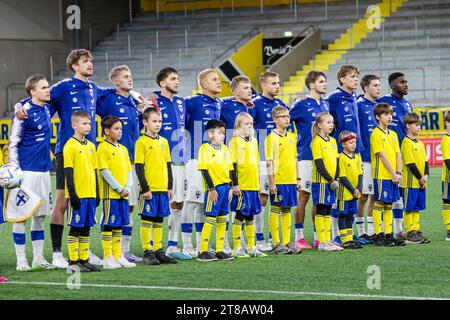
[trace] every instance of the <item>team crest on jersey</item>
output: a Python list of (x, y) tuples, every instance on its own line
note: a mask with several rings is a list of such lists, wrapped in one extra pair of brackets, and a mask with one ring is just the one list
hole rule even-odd
[(75, 97), (71, 100), (75, 103), (79, 102), (77, 101), (79, 100)]
[(349, 111), (348, 107), (346, 107), (344, 108), (345, 112), (348, 112)]
[(125, 110), (122, 108), (121, 108), (118, 110), (122, 113), (124, 113)]
[(145, 208), (146, 212), (150, 212), (150, 204), (147, 204)]
[(292, 139), (289, 139), (290, 144), (293, 145), (293, 143), (294, 143)]
[(327, 200), (329, 203), (331, 200), (331, 195), (328, 195)]
[(114, 223), (115, 221), (115, 217), (113, 214), (110, 220), (111, 220), (111, 223)]
[(393, 112), (393, 113), (394, 118), (397, 114), (396, 112)]
[(208, 115), (210, 114), (210, 111), (209, 110), (205, 110), (205, 114)]
[(368, 186), (369, 191), (372, 191), (373, 187), (372, 183), (371, 185), (370, 183)]
[(42, 129), (42, 125), (38, 125), (38, 129), (41, 130)]
[(272, 114), (268, 113), (266, 114), (267, 118), (270, 118), (272, 116), (270, 115)]
[(312, 114), (313, 117), (316, 117), (317, 115), (314, 111)]
[(164, 113), (163, 116), (166, 120), (168, 118), (168, 114), (166, 113)]
[(20, 207), (26, 204), (29, 199), (29, 196), (22, 190), (21, 190), (17, 193), (16, 198), (16, 206), (19, 207)]
[(184, 182), (184, 190), (186, 193), (187, 189), (187, 179), (185, 179)]
[(195, 194), (196, 198), (199, 199), (201, 195), (201, 192), (197, 191)]
[(277, 200), (277, 202), (282, 202), (283, 198), (283, 196), (282, 195), (278, 195)]
[(267, 192), (269, 189), (269, 184), (266, 182), (264, 186), (264, 188)]
[(387, 191), (384, 191), (383, 194), (383, 195), (386, 199), (387, 195)]
[(81, 219), (79, 215), (77, 213), (75, 216), (75, 222), (78, 223), (79, 223)]

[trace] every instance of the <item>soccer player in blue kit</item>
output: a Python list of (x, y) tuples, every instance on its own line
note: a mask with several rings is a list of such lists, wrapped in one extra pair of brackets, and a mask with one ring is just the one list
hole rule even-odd
[[(399, 72), (395, 72), (389, 75), (388, 80), (392, 93), (384, 96), (378, 99), (377, 102), (382, 102), (387, 103), (393, 107), (393, 119), (391, 123), (388, 127), (389, 130), (392, 130), (397, 133), (399, 143), (400, 147), (407, 133), (404, 125), (403, 124), (403, 119), (405, 115), (412, 112), (413, 108), (412, 104), (405, 97), (408, 93), (408, 82), (403, 73)], [(393, 204), (393, 209), (392, 209), (394, 218), (393, 223), (393, 228), (394, 238), (402, 241), (406, 239), (406, 233), (403, 224), (403, 205), (402, 198)]]

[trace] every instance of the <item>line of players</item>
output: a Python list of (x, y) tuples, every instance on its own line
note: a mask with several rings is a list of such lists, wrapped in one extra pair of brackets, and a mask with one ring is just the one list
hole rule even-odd
[[(10, 158), (24, 170), (23, 185), (32, 180), (31, 186), (50, 204), (50, 187), (43, 188), (39, 185), (49, 185), (49, 160), (46, 156), (50, 144), (39, 143), (41, 157), (30, 157), (24, 150), (32, 145), (36, 152), (38, 138), (45, 141), (50, 135), (49, 118), (57, 111), (61, 120), (55, 152), (56, 158), (57, 194), (50, 227), (54, 254), (52, 265), (43, 258), (43, 217), (49, 214), (49, 206), (45, 206), (33, 216), (31, 237), (33, 245), (33, 267), (66, 268), (68, 264), (61, 254), (61, 247), (66, 199), (72, 204), (72, 199), (63, 192), (67, 183), (66, 163), (63, 159), (63, 147), (75, 132), (72, 116), (76, 110), (86, 111), (89, 116), (91, 129), (85, 138), (96, 145), (95, 115), (119, 117), (123, 134), (115, 141), (125, 146), (131, 163), (135, 160), (135, 143), (139, 137), (145, 105), (142, 96), (132, 91), (132, 74), (127, 67), (114, 68), (110, 78), (115, 87), (108, 89), (100, 88), (87, 79), (93, 74), (92, 55), (86, 49), (72, 51), (67, 60), (69, 68), (76, 74), (73, 78), (64, 80), (49, 88), (46, 80), (38, 77), (38, 81), (26, 88), (32, 99), (24, 99), (17, 107), (10, 140)], [(159, 247), (157, 256), (144, 255), (146, 263), (154, 264), (192, 258), (201, 253), (202, 233), (205, 221), (204, 206), (205, 199), (203, 181), (209, 181), (199, 170), (198, 152), (203, 143), (212, 143), (206, 132), (208, 121), (218, 119), (225, 122), (227, 141), (232, 138), (236, 117), (242, 112), (249, 114), (253, 120), (259, 150), (264, 150), (264, 142), (273, 129), (283, 130), (272, 115), (277, 106), (285, 107), (282, 101), (276, 98), (280, 89), (278, 74), (268, 71), (261, 75), (260, 82), (263, 92), (253, 98), (249, 78), (238, 76), (230, 84), (234, 97), (220, 99), (216, 96), (221, 92), (220, 78), (214, 70), (206, 69), (200, 73), (198, 79), (203, 93), (186, 99), (176, 96), (180, 84), (178, 72), (172, 68), (165, 68), (158, 73), (156, 80), (161, 89), (150, 96), (161, 112), (161, 126), (159, 135), (168, 141), (171, 159), (168, 169), (172, 176), (174, 193), (170, 206), (168, 247), (165, 253)], [(380, 78), (372, 75), (364, 76), (361, 82), (364, 96), (356, 97), (359, 70), (352, 66), (342, 66), (338, 74), (340, 87), (326, 98), (321, 98), (326, 92), (326, 75), (320, 72), (311, 71), (305, 81), (310, 94), (293, 105), (288, 115), (284, 114), (282, 118), (290, 118), (296, 135), (298, 164), (298, 207), (295, 199), (296, 212), (295, 217), (295, 243), (284, 242), (280, 248), (278, 241), (270, 246), (264, 239), (264, 214), (254, 214), (255, 246), (248, 248), (238, 232), (238, 223), (233, 223), (233, 237), (243, 241), (234, 251), (235, 256), (247, 256), (249, 251), (256, 256), (262, 256), (264, 251), (283, 253), (298, 252), (312, 247), (304, 240), (303, 231), (306, 205), (314, 187), (313, 168), (317, 169), (311, 150), (311, 125), (316, 122), (318, 113), (329, 111), (333, 118), (334, 137), (338, 137), (343, 133), (355, 138), (355, 153), (361, 153), (364, 172), (356, 221), (358, 231), (357, 244), (375, 240), (372, 215), (374, 186), (371, 177), (370, 135), (377, 125), (373, 111), (376, 102), (385, 102), (392, 106), (392, 123), (388, 128), (396, 133), (400, 144), (406, 135), (403, 117), (412, 111), (412, 106), (404, 97), (407, 93), (407, 82), (403, 74), (395, 73), (389, 76), (389, 85), (394, 93), (380, 98)], [(137, 203), (138, 195), (151, 191), (141, 187), (137, 168), (132, 168), (130, 176), (121, 184), (111, 178), (106, 169), (99, 168), (103, 180), (124, 200), (128, 195), (129, 213)], [(122, 235), (115, 234), (115, 260), (123, 267), (133, 267), (132, 263), (141, 260), (130, 252), (130, 242), (133, 223), (121, 225)], [(259, 163), (259, 184), (261, 188), (257, 202), (261, 201), (261, 209), (254, 213), (264, 212), (269, 196), (277, 196), (271, 161)], [(14, 223), (13, 228), (18, 270), (30, 270), (25, 253), (25, 225)], [(403, 244), (402, 201), (394, 203), (393, 244)], [(117, 267), (107, 255), (103, 261), (89, 252), (82, 260), (91, 269), (96, 270), (95, 264)], [(334, 207), (331, 214), (333, 241), (339, 245), (339, 209)], [(227, 259), (232, 252), (228, 244), (225, 220), (224, 245), (222, 251)], [(446, 224), (450, 229), (448, 203), (445, 201), (443, 213)], [(197, 249), (192, 246), (192, 230), (193, 222), (197, 233)], [(145, 225), (155, 233), (161, 223), (153, 221)], [(367, 233), (364, 227), (364, 205), (369, 201), (367, 213)], [(178, 236), (181, 229), (184, 250), (178, 249)], [(232, 220), (247, 221), (240, 210)], [(104, 206), (103, 216), (111, 214), (113, 206)], [(290, 220), (286, 216), (281, 229), (290, 228)], [(274, 217), (269, 222), (273, 234), (277, 228)], [(89, 238), (89, 234), (78, 232), (75, 236)], [(319, 247), (319, 238), (315, 233), (314, 246)], [(216, 256), (209, 255), (204, 261), (215, 260)], [(448, 167), (442, 178), (448, 180)], [(26, 172), (34, 172), (32, 178), (27, 178)], [(417, 239), (417, 233), (410, 236), (409, 240)], [(315, 215), (317, 206), (313, 205), (311, 212)], [(206, 206), (211, 192), (206, 193)], [(341, 154), (343, 146), (339, 143), (338, 148)], [(150, 244), (143, 244), (147, 252)], [(221, 127), (214, 127), (212, 134)], [(145, 209), (140, 205), (139, 214)], [(284, 172), (296, 178), (292, 172)], [(240, 193), (233, 189), (235, 197)], [(105, 133), (111, 129), (104, 126)], [(105, 241), (111, 238), (106, 234)], [(319, 217), (324, 211), (321, 207)], [(268, 155), (263, 153), (261, 159)]]

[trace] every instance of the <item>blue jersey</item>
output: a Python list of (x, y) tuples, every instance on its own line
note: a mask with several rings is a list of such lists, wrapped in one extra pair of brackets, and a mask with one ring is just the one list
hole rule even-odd
[(153, 92), (158, 96), (157, 104), (162, 114), (163, 118), (162, 128), (159, 134), (168, 140), (169, 146), (171, 153), (171, 159), (173, 163), (178, 164), (186, 163), (185, 154), (185, 131), (186, 109), (185, 99), (175, 95), (171, 100), (161, 95), (161, 92), (157, 92)]
[(115, 92), (111, 91), (99, 98), (98, 97), (96, 113), (102, 118), (109, 116), (115, 116), (123, 121), (122, 137), (118, 142), (127, 148), (130, 160), (130, 161), (134, 161), (135, 147), (136, 142), (140, 135), (140, 116), (134, 100), (133, 100), (131, 96), (125, 97), (120, 95)]
[[(361, 138), (360, 127), (358, 116), (358, 108), (356, 100), (357, 100), (355, 92), (350, 94), (338, 87), (335, 91), (330, 94), (326, 99), (328, 101), (331, 115), (334, 117), (335, 129), (333, 136), (337, 142), (340, 133), (346, 130), (354, 132), (357, 136), (357, 140), (355, 153), (361, 153), (364, 149)], [(338, 149), (339, 153), (343, 150), (342, 146), (338, 141)]]
[(46, 172), (50, 170), (52, 166), (50, 155), (50, 141), (52, 133), (51, 115), (52, 111), (52, 107), (48, 104), (41, 106), (34, 104), (30, 100), (23, 105), (27, 109), (28, 115), (28, 119), (20, 120), (14, 117), (12, 123), (8, 149), (10, 162), (19, 166), (23, 171)]
[(222, 108), (220, 114), (220, 120), (225, 123), (226, 127), (226, 140), (230, 140), (232, 136), (236, 118), (238, 114), (242, 112), (246, 112), (250, 114), (254, 119), (255, 115), (255, 108), (251, 106), (245, 105), (238, 101), (234, 97), (231, 97), (223, 99)]
[(393, 119), (391, 125), (388, 126), (389, 129), (395, 131), (397, 134), (400, 146), (401, 146), (403, 140), (407, 133), (403, 121), (404, 116), (412, 111), (413, 109), (412, 105), (407, 99), (403, 98), (401, 99), (393, 94), (389, 94), (382, 97), (377, 100), (377, 102), (382, 102), (390, 104), (393, 108)]
[(264, 141), (265, 139), (276, 126), (274, 121), (272, 117), (272, 109), (277, 106), (281, 106), (286, 107), (284, 103), (280, 99), (276, 98), (272, 100), (263, 96), (259, 94), (253, 99), (253, 103), (255, 107), (254, 116), (254, 126), (257, 131), (257, 136), (259, 139)]
[(311, 131), (312, 126), (315, 121), (318, 114), (322, 112), (328, 112), (329, 108), (328, 103), (324, 99), (320, 99), (320, 104), (313, 98), (308, 96), (306, 99), (296, 101), (290, 110), (291, 121), (295, 127), (298, 137), (297, 144), (298, 160), (313, 160), (311, 149), (312, 136)]
[(199, 150), (202, 144), (209, 141), (205, 132), (206, 125), (209, 120), (216, 119), (217, 121), (220, 117), (222, 102), (220, 98), (212, 98), (203, 94), (197, 94), (196, 96), (190, 97), (185, 99), (186, 109), (186, 130), (189, 132), (186, 143), (186, 151), (187, 155), (190, 155), (190, 159), (197, 159)]
[(370, 143), (370, 137), (373, 130), (377, 127), (377, 123), (373, 112), (376, 102), (368, 100), (361, 95), (357, 100), (358, 110), (358, 114), (360, 126), (360, 130), (361, 138), (364, 148), (364, 150), (360, 153), (363, 162), (371, 162)]

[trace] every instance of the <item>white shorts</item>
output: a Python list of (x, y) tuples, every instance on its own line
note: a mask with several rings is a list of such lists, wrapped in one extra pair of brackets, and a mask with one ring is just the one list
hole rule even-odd
[(311, 194), (312, 186), (312, 176), (313, 164), (312, 160), (300, 160), (302, 161), (298, 161), (298, 169), (299, 175), (301, 179), (300, 183), (301, 183), (302, 190)]
[(21, 187), (23, 187), (33, 192), (43, 200), (43, 203), (40, 209), (35, 212), (35, 216), (47, 216), (51, 214), (52, 204), (51, 182), (50, 171), (44, 172), (23, 171), (23, 178), (21, 183)]
[(370, 162), (363, 162), (363, 183), (362, 194), (367, 195), (374, 195), (374, 186), (372, 174), (372, 167)]
[(259, 165), (260, 179), (260, 193), (262, 194), (269, 195), (269, 183), (267, 171), (266, 161), (261, 161)]
[(176, 165), (172, 164), (173, 184), (173, 193), (174, 195), (172, 201), (175, 202), (180, 203), (184, 202), (184, 200), (186, 196), (187, 182), (186, 177), (186, 166), (184, 165)]
[(138, 203), (138, 201), (140, 193), (140, 186), (138, 178), (136, 173), (135, 166), (133, 163), (132, 168), (132, 185), (128, 198), (129, 206), (136, 206)]
[(194, 202), (199, 203), (204, 203), (204, 194), (202, 182), (202, 177), (201, 173), (198, 169), (198, 160), (193, 159), (188, 161), (186, 165), (186, 181), (187, 179), (186, 188), (186, 201)]

